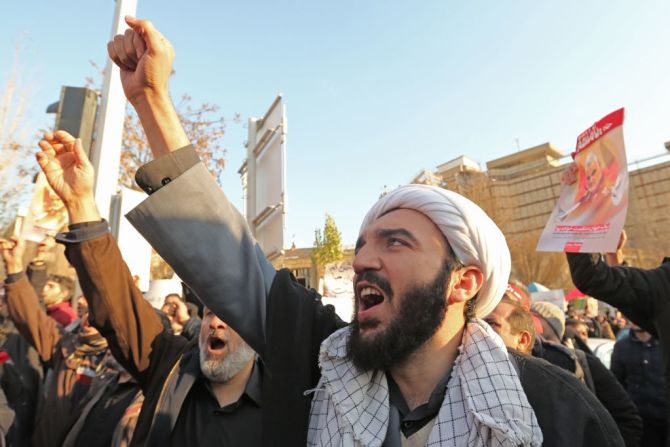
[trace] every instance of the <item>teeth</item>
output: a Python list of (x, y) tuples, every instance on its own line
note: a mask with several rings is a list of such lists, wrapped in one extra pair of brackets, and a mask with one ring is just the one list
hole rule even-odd
[(361, 290), (360, 296), (363, 297), (370, 295), (379, 295), (379, 293), (374, 289), (370, 287), (366, 287)]

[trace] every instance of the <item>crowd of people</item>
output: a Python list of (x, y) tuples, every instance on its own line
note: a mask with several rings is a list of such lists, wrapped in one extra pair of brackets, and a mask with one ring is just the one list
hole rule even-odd
[[(22, 239), (0, 240), (6, 275), (0, 318), (0, 439), (11, 446), (188, 446), (300, 446), (667, 446), (669, 350), (667, 295), (670, 291), (670, 264), (649, 271), (623, 265), (624, 236), (617, 252), (606, 256), (572, 253), (566, 255), (574, 283), (581, 291), (618, 309), (612, 315), (584, 314), (545, 302), (532, 302), (522, 283), (509, 279), (513, 266), (504, 234), (477, 204), (451, 191), (426, 185), (401, 186), (380, 198), (364, 217), (354, 252), (354, 314), (350, 325), (342, 321), (331, 306), (323, 305), (317, 293), (300, 285), (287, 270), (275, 270), (257, 245), (245, 221), (207, 171), (188, 140), (170, 100), (168, 83), (175, 51), (149, 21), (125, 18), (130, 28), (107, 44), (110, 57), (120, 68), (124, 93), (139, 116), (155, 159), (136, 172), (136, 182), (149, 196), (126, 217), (185, 282), (194, 303), (177, 294), (166, 295), (162, 309), (154, 309), (143, 297), (96, 205), (93, 192), (94, 172), (79, 140), (62, 131), (45, 134), (36, 157), (50, 185), (67, 207), (69, 228), (55, 236), (74, 270), (83, 295), (74, 298), (74, 281), (46, 272), (41, 245), (34, 260), (27, 260)], [(617, 338), (609, 369), (588, 346), (587, 338)]]

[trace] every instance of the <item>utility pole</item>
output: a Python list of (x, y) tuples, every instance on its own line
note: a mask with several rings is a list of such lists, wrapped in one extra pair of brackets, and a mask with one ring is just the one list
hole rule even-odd
[[(109, 221), (111, 217), (110, 205), (111, 197), (117, 193), (121, 146), (126, 103), (125, 96), (121, 85), (119, 68), (109, 59), (105, 71), (99, 113), (97, 121), (95, 143), (92, 149), (90, 158), (96, 173), (95, 192), (95, 198), (99, 209), (103, 217)], [(110, 40), (117, 34), (122, 34), (127, 28), (124, 18), (127, 15), (135, 16), (137, 5), (137, 0), (115, 0), (116, 5), (112, 30)]]

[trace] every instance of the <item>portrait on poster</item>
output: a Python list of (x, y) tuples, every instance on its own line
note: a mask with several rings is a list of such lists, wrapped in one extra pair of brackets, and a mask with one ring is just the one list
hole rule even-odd
[(537, 249), (542, 251), (606, 252), (614, 250), (625, 221), (628, 202), (628, 175), (623, 133), (624, 110), (620, 109), (600, 120), (578, 137), (576, 150), (573, 154), (575, 182), (564, 185), (557, 203), (541, 236)]

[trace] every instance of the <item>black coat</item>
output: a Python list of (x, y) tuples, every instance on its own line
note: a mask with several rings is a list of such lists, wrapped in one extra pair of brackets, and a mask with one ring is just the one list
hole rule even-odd
[[(665, 263), (654, 269), (643, 269), (625, 266), (619, 267), (608, 266), (601, 255), (593, 254), (567, 253), (567, 257), (573, 282), (579, 290), (617, 308), (632, 321), (659, 339), (663, 354), (666, 399), (670, 397), (670, 263)], [(670, 411), (665, 417), (670, 422)], [(670, 445), (669, 437), (666, 445)]]
[(638, 446), (642, 437), (643, 429), (642, 420), (637, 408), (624, 389), (615, 377), (596, 356), (589, 352), (585, 352), (586, 358), (595, 389), (594, 391), (597, 398), (612, 416), (625, 442), (628, 447)]
[(624, 442), (614, 421), (609, 413), (590, 391), (572, 374), (559, 367), (541, 359), (525, 355), (513, 350), (508, 350), (517, 370), (521, 384), (534, 411), (543, 434), (543, 447), (576, 446), (596, 447), (625, 446)]
[(642, 342), (631, 333), (616, 343), (612, 354), (611, 365), (611, 370), (627, 391), (633, 401), (637, 406), (643, 418), (657, 420), (661, 423), (665, 422), (664, 416), (668, 410), (667, 400), (663, 394), (658, 392), (665, 386), (662, 370), (662, 355), (660, 343), (657, 339), (653, 338), (647, 342)]
[(532, 356), (534, 357), (543, 359), (571, 373), (576, 373), (577, 359), (574, 353), (566, 347), (562, 345), (545, 340), (540, 336), (537, 337), (532, 349)]

